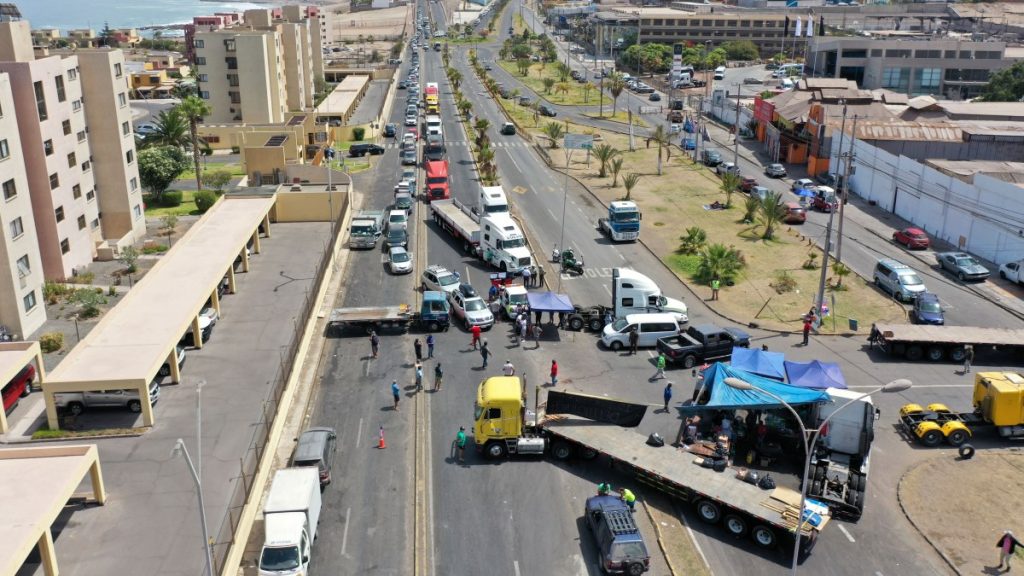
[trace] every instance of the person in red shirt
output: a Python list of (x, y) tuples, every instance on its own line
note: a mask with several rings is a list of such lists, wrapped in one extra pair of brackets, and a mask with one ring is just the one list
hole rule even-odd
[(558, 369), (558, 365), (556, 361), (552, 359), (550, 373), (551, 382), (551, 386), (556, 386), (557, 384)]
[(812, 318), (809, 316), (805, 316), (803, 326), (803, 345), (806, 346), (809, 344), (809, 337), (812, 326)]
[(479, 325), (474, 325), (471, 329), (472, 339), (471, 344), (474, 350), (476, 350), (477, 346), (480, 342), (481, 334), (481, 329)]

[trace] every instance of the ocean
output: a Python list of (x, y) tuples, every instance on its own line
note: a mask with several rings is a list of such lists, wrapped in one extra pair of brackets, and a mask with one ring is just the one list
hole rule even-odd
[(242, 11), (253, 8), (270, 8), (281, 4), (281, 2), (258, 4), (225, 0), (205, 1), (195, 0), (14, 0), (23, 18), (29, 21), (32, 28), (59, 28), (62, 32), (76, 28), (91, 28), (99, 32), (107, 22), (113, 28), (123, 28), (184, 23), (190, 22), (194, 16), (207, 15), (217, 12)]

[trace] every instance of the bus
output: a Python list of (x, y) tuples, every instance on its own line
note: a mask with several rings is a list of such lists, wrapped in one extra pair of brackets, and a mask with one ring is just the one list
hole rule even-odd
[(437, 82), (430, 82), (426, 84), (425, 95), (426, 114), (439, 114), (439, 87)]

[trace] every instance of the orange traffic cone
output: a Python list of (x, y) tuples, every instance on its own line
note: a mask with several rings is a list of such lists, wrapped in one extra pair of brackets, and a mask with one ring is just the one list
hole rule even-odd
[(384, 449), (387, 447), (386, 444), (382, 425), (379, 429), (379, 440), (378, 449)]

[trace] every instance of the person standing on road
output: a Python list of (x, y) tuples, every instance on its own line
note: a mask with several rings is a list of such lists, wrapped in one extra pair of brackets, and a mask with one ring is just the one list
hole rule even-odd
[(627, 505), (631, 511), (634, 510), (635, 506), (636, 497), (629, 489), (622, 487), (616, 489), (620, 495), (620, 497)]
[(371, 346), (372, 356), (375, 360), (378, 356), (379, 348), (379, 338), (375, 331), (371, 330), (370, 337), (370, 342)]
[(505, 364), (504, 364), (502, 368), (504, 377), (505, 376), (509, 377), (514, 376), (515, 372), (515, 368), (511, 361), (512, 360), (507, 360)]
[(522, 316), (519, 327), (520, 331), (520, 338), (521, 342), (525, 343), (527, 339), (528, 333), (528, 322), (527, 315), (524, 313)]
[(416, 359), (417, 363), (422, 362), (422, 343), (418, 337), (414, 341), (414, 347)]
[(628, 338), (630, 349), (630, 354), (634, 356), (637, 352), (637, 349), (639, 337), (638, 331), (636, 326), (632, 326), (630, 330)]
[(558, 373), (558, 365), (555, 359), (551, 360), (550, 379), (550, 385), (553, 387), (557, 385)]
[(525, 289), (532, 287), (532, 277), (530, 267), (525, 267), (522, 271), (522, 276)]
[(997, 542), (996, 547), (1000, 549), (1000, 560), (999, 569), (1004, 568), (1004, 562), (1006, 571), (1010, 571), (1010, 560), (1015, 554), (1016, 547), (1022, 545), (1016, 539), (1011, 531), (1007, 530)]
[(399, 411), (400, 393), (400, 389), (398, 384), (396, 380), (393, 380), (391, 387), (391, 391), (393, 396), (394, 406), (394, 411)]
[(440, 391), (442, 387), (443, 373), (441, 363), (437, 363), (435, 367), (434, 374), (435, 377), (433, 391)]
[(669, 411), (669, 404), (671, 400), (672, 396), (672, 389), (673, 383), (669, 381), (663, 391), (664, 410), (667, 414)]
[(415, 366), (415, 384), (417, 392), (422, 391), (423, 374), (422, 365), (418, 360)]
[(457, 458), (459, 463), (464, 463), (464, 455), (467, 438), (464, 426), (460, 426), (459, 431), (456, 436), (455, 445), (457, 452)]
[(432, 359), (434, 355), (434, 344), (435, 342), (433, 334), (429, 334), (426, 339), (428, 350), (428, 359)]
[(490, 353), (487, 340), (484, 339), (481, 346), (480, 351), (481, 357), (482, 355), (483, 363), (482, 368), (485, 369), (487, 368), (488, 360)]
[(963, 374), (969, 373), (974, 359), (974, 352), (973, 345), (967, 344), (964, 348), (964, 359)]
[(802, 332), (803, 336), (802, 346), (807, 346), (809, 343), (809, 337), (812, 326), (812, 319), (809, 315), (804, 317)]
[(711, 300), (715, 301), (718, 300), (719, 291), (720, 287), (720, 279), (716, 277), (712, 279), (711, 284), (712, 295)]
[(655, 375), (650, 379), (653, 380), (662, 379), (665, 377), (666, 357), (663, 352), (659, 354), (656, 360), (656, 364), (657, 370)]
[(476, 350), (481, 338), (481, 328), (479, 325), (473, 325), (470, 331), (472, 335), (471, 345), (474, 350)]
[(537, 266), (537, 278), (535, 284), (536, 287), (542, 288), (544, 284), (545, 270), (543, 266)]

